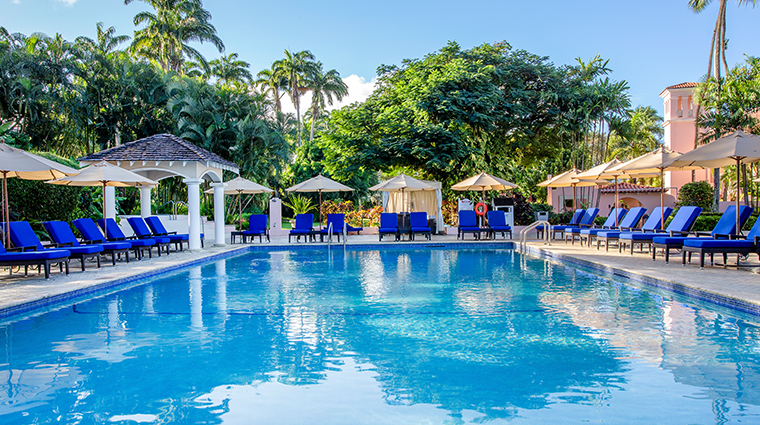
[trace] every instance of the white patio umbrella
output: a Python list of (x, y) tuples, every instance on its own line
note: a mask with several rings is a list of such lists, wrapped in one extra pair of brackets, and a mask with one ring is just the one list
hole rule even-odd
[(471, 177), (451, 186), (451, 190), (462, 191), (474, 191), (478, 190), (482, 191), (483, 202), (485, 202), (485, 191), (498, 190), (511, 190), (519, 186), (515, 184), (507, 181), (484, 172)]
[(369, 188), (369, 190), (375, 191), (394, 192), (402, 192), (402, 205), (407, 206), (404, 201), (405, 191), (432, 191), (436, 190), (434, 187), (424, 182), (403, 173)]
[(130, 171), (111, 164), (105, 161), (98, 162), (80, 170), (79, 174), (60, 178), (46, 183), (71, 186), (102, 186), (103, 190), (103, 205), (104, 233), (107, 238), (106, 190), (105, 186), (126, 187), (134, 187), (153, 186), (159, 183)]
[(739, 211), (740, 175), (739, 165), (743, 163), (752, 163), (760, 161), (760, 136), (747, 133), (739, 130), (693, 150), (682, 155), (672, 163), (671, 167), (699, 166), (705, 168), (717, 168), (732, 165), (737, 165), (737, 174), (736, 183), (737, 187), (736, 204), (737, 235), (740, 231), (740, 215)]
[[(250, 194), (273, 193), (274, 191), (269, 188), (239, 176), (227, 182), (224, 191), (224, 195), (238, 195), (239, 219), (240, 220), (242, 216), (242, 211), (241, 194)], [(214, 189), (210, 189), (204, 192), (211, 195), (214, 191)]]
[[(678, 152), (670, 150), (663, 146), (655, 150), (628, 161), (613, 168), (612, 171), (618, 171), (630, 176), (637, 177), (643, 177), (655, 174), (660, 176), (661, 223), (661, 229), (664, 228), (664, 170), (672, 165), (675, 160), (679, 158), (682, 154)], [(704, 168), (697, 166), (686, 166), (678, 169), (683, 170), (691, 170)]]
[(578, 180), (577, 175), (582, 172), (575, 168), (573, 168), (538, 184), (537, 186), (542, 187), (560, 188), (561, 187), (573, 187), (573, 207), (577, 209), (577, 198), (576, 191), (577, 187), (586, 187), (606, 185), (610, 183), (606, 180), (598, 179)]
[[(615, 208), (618, 208), (618, 178), (628, 178), (622, 171), (613, 171), (614, 168), (623, 163), (619, 159), (615, 158), (613, 160), (600, 164), (584, 172), (579, 173), (575, 178), (582, 179), (589, 179), (612, 178), (614, 179), (615, 193)], [(615, 218), (615, 226), (618, 226), (618, 216), (616, 213)]]
[[(9, 214), (9, 207), (7, 185), (7, 179), (15, 177), (27, 180), (46, 180), (58, 178), (79, 173), (78, 170), (30, 153), (23, 150), (12, 147), (4, 143), (0, 143), (0, 171), (3, 175), (3, 183), (4, 215), (3, 213), (4, 222), (8, 223), (10, 219)], [(6, 239), (5, 243), (7, 248), (10, 243), (9, 232), (5, 232)]]
[(319, 175), (303, 182), (297, 184), (286, 189), (287, 192), (318, 192), (319, 196), (319, 210), (320, 228), (321, 226), (321, 214), (322, 192), (331, 192), (354, 191), (354, 189), (326, 177), (320, 174)]

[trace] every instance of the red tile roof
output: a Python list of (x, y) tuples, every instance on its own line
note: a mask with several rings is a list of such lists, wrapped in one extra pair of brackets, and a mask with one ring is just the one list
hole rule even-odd
[[(636, 184), (628, 183), (618, 183), (618, 193), (658, 193), (660, 190), (660, 188), (656, 187), (645, 186)], [(601, 193), (615, 193), (615, 189), (614, 185), (610, 185), (605, 187), (601, 189)]]
[(678, 84), (669, 86), (664, 89), (660, 94), (661, 96), (664, 91), (672, 89), (693, 88), (698, 86), (698, 83), (694, 82), (685, 82)]

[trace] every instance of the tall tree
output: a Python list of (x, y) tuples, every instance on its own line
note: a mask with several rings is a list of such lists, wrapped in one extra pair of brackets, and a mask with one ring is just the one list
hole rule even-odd
[(301, 146), (301, 125), (300, 102), (301, 97), (308, 89), (304, 86), (304, 81), (310, 73), (312, 73), (315, 66), (315, 56), (308, 50), (292, 53), (287, 48), (284, 52), (286, 57), (274, 63), (273, 67), (276, 71), (277, 75), (286, 81), (289, 94), (296, 109), (297, 129), (297, 134), (298, 146)]
[(99, 21), (96, 25), (96, 39), (94, 40), (88, 37), (82, 36), (76, 38), (75, 41), (84, 50), (88, 51), (92, 54), (98, 54), (105, 57), (115, 52), (120, 44), (122, 44), (130, 40), (130, 37), (126, 35), (116, 35), (116, 29), (112, 26), (104, 30), (104, 23)]
[(311, 117), (310, 140), (313, 140), (315, 123), (321, 113), (325, 110), (327, 105), (333, 105), (333, 98), (339, 101), (348, 94), (348, 86), (345, 84), (337, 71), (333, 69), (325, 73), (321, 62), (316, 62), (315, 65), (306, 76), (305, 81), (305, 86), (312, 92), (311, 107)]
[[(144, 28), (135, 31), (131, 52), (155, 61), (166, 71), (182, 72), (182, 63), (188, 59), (196, 60), (207, 66), (206, 60), (200, 52), (187, 43), (194, 42), (210, 42), (222, 53), (224, 49), (224, 44), (217, 34), (215, 27), (210, 23), (211, 14), (203, 8), (202, 0), (141, 0), (154, 7), (155, 13), (146, 11), (138, 13), (133, 19), (136, 26), (145, 24)], [(129, 4), (136, 0), (124, 0), (124, 4)]]
[(272, 69), (267, 69), (260, 71), (257, 75), (257, 80), (253, 83), (256, 85), (265, 93), (270, 93), (274, 103), (276, 113), (282, 113), (281, 98), (286, 93), (280, 93), (280, 88), (287, 88), (287, 81), (276, 68), (277, 62), (274, 63)]
[[(728, 65), (726, 59), (725, 53), (727, 49), (726, 26), (726, 20), (727, 0), (719, 0), (719, 8), (711, 42), (708, 64), (708, 70), (705, 81), (709, 81), (713, 75), (718, 85), (717, 88), (720, 92), (722, 80), (721, 69), (724, 75), (728, 75)], [(713, 211), (717, 212), (719, 208), (720, 192), (720, 169), (715, 167), (714, 172)], [(688, 0), (688, 7), (696, 13), (700, 13), (708, 7), (712, 2), (712, 0)], [(698, 97), (696, 116), (699, 117), (704, 99)], [(754, 8), (756, 0), (737, 0), (738, 5), (746, 5), (751, 3)], [(699, 140), (699, 126), (695, 131), (695, 138)]]
[(245, 85), (253, 79), (252, 75), (248, 69), (250, 65), (249, 63), (238, 59), (238, 53), (232, 53), (209, 62), (211, 69), (211, 75), (217, 78), (221, 82), (225, 84), (234, 84)]

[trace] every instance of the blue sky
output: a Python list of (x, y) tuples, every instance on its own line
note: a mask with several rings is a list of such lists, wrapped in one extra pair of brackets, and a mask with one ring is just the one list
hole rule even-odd
[[(382, 2), (331, 1), (271, 1), (205, 0), (204, 5), (226, 46), (226, 53), (236, 52), (249, 63), (254, 74), (283, 56), (283, 50), (311, 50), (327, 69), (337, 69), (344, 78), (351, 76), (352, 97), (365, 95), (379, 64), (399, 64), (404, 58), (419, 58), (442, 47), (451, 39), (465, 48), (505, 40), (514, 47), (547, 57), (556, 65), (574, 64), (577, 57), (587, 60), (598, 54), (610, 61), (611, 79), (628, 81), (633, 105), (652, 106), (662, 114), (663, 107), (659, 94), (665, 87), (687, 81), (698, 81), (706, 71), (709, 47), (718, 7), (717, 0), (699, 15), (688, 10), (687, 0), (642, 0), (638, 2), (607, 0), (544, 1), (474, 0), (466, 1), (389, 0)], [(150, 9), (146, 2), (136, 1), (126, 7), (121, 0), (0, 0), (0, 24), (11, 32), (60, 34), (71, 40), (80, 35), (94, 37), (96, 21), (117, 27), (117, 33), (131, 35), (135, 29), (131, 18), (140, 11)], [(729, 66), (742, 62), (745, 54), (760, 55), (755, 28), (760, 11), (729, 0), (727, 21), (729, 48), (727, 54)], [(199, 48), (209, 60), (219, 55), (210, 45), (204, 45)]]

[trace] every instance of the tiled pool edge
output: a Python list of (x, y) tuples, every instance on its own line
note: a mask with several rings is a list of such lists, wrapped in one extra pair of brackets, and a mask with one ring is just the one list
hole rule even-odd
[(527, 253), (537, 257), (555, 260), (565, 264), (582, 266), (605, 273), (626, 278), (638, 282), (657, 288), (688, 296), (692, 298), (753, 315), (760, 316), (760, 305), (746, 300), (712, 292), (690, 286), (685, 284), (648, 276), (620, 268), (614, 267), (564, 254), (558, 253), (535, 246), (527, 246)]

